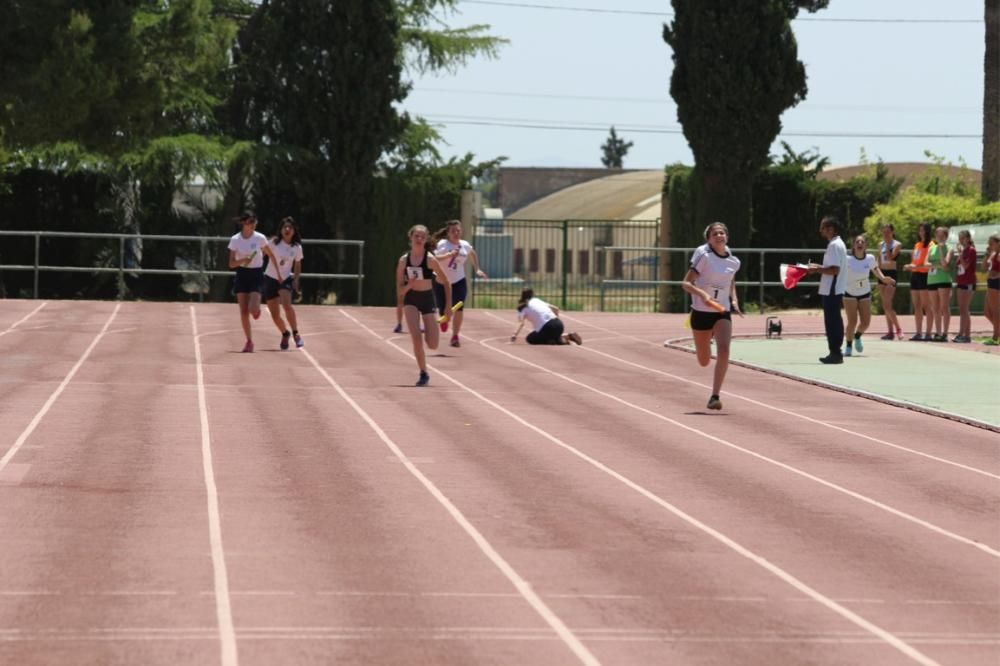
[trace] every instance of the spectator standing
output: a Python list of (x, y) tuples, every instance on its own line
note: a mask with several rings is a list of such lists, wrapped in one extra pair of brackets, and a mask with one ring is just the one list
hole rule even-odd
[(840, 223), (835, 216), (826, 216), (820, 221), (819, 234), (828, 241), (822, 264), (810, 263), (808, 269), (810, 273), (821, 275), (819, 288), (824, 314), (824, 324), (829, 353), (818, 360), (825, 364), (843, 364), (843, 354), (841, 348), (844, 338), (844, 324), (841, 314), (842, 302), (847, 280), (847, 254), (846, 247), (840, 236)]

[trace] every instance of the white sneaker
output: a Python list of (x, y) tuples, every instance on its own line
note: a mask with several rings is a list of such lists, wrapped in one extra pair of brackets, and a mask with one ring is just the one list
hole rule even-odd
[(851, 357), (852, 355), (852, 346), (848, 345), (844, 348), (843, 356), (847, 357)]

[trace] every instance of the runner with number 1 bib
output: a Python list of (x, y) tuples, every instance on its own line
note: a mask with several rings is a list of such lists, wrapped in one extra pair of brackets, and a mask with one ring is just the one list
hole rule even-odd
[(734, 278), (742, 263), (728, 251), (728, 230), (725, 224), (715, 221), (705, 229), (704, 235), (707, 242), (695, 250), (690, 266), (681, 287), (692, 296), (692, 308), (690, 320), (698, 361), (702, 367), (708, 366), (711, 360), (711, 342), (714, 338), (716, 345), (716, 364), (714, 372), (712, 394), (707, 404), (708, 409), (721, 410), (722, 404), (720, 399), (721, 387), (727, 371), (732, 333), (731, 311), (743, 316), (739, 308)]

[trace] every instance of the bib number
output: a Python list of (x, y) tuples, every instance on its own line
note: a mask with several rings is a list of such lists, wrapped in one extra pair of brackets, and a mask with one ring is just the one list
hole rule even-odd
[(410, 281), (422, 279), (423, 277), (423, 272), (421, 266), (407, 266), (406, 271), (407, 277)]

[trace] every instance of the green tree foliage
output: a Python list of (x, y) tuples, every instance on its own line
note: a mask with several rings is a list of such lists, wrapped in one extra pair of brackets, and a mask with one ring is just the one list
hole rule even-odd
[(751, 241), (750, 215), (753, 177), (767, 162), (769, 148), (781, 129), (780, 117), (783, 111), (804, 99), (807, 92), (805, 68), (797, 58), (797, 47), (790, 23), (802, 8), (813, 13), (827, 6), (829, 0), (673, 0), (674, 20), (663, 28), (663, 39), (672, 47), (674, 67), (669, 90), (678, 107), (678, 117), (695, 158), (695, 222), (699, 226), (716, 219), (728, 223), (736, 244), (745, 245)]
[(408, 67), (420, 73), (443, 71), (453, 72), (474, 57), (496, 58), (500, 48), (509, 41), (486, 33), (491, 26), (479, 24), (457, 28), (448, 27), (446, 23), (447, 16), (453, 12), (458, 4), (458, 0), (397, 0), (396, 4), (400, 15), (401, 28), (399, 34), (404, 60)]
[(626, 141), (618, 137), (614, 126), (612, 126), (608, 137), (605, 143), (601, 146), (603, 155), (601, 159), (603, 165), (607, 168), (622, 169), (624, 158), (627, 154), (630, 148), (634, 145), (632, 141)]
[[(873, 164), (867, 172), (845, 181), (819, 179), (819, 166), (826, 163), (827, 159), (813, 152), (796, 153), (786, 143), (784, 155), (772, 158), (772, 163), (755, 174), (752, 183), (754, 240), (753, 247), (790, 248), (823, 247), (817, 232), (818, 222), (826, 213), (836, 215), (845, 225), (844, 238), (863, 232), (866, 219), (880, 206), (892, 201), (902, 187), (902, 179), (890, 177), (887, 168), (881, 163)], [(697, 182), (695, 168), (681, 165), (667, 166), (664, 191), (670, 206), (672, 246), (693, 247), (705, 242), (702, 233), (705, 225), (696, 219)], [(774, 281), (780, 262), (808, 260), (808, 255), (786, 256), (774, 254), (765, 257), (764, 277)], [(757, 280), (761, 267), (755, 256), (753, 261), (745, 261), (741, 280)], [(794, 291), (779, 294), (785, 304), (803, 304), (811, 292)], [(686, 266), (683, 262), (674, 262), (672, 269), (673, 279), (681, 279)], [(737, 240), (732, 243), (733, 247), (747, 247)]]
[[(392, 147), (406, 125), (394, 106), (403, 100), (406, 90), (401, 78), (402, 63), (398, 53), (400, 23), (392, 0), (341, 1), (331, 0), (265, 0), (239, 35), (235, 51), (236, 83), (232, 101), (233, 129), (262, 147), (264, 162), (256, 165), (255, 182), (259, 200), (281, 201), (277, 191), (294, 191), (302, 204), (297, 210), (271, 211), (274, 216), (298, 212), (302, 219), (313, 220), (309, 232), (315, 237), (356, 238), (369, 213), (376, 166), (381, 156)], [(327, 257), (336, 265), (346, 256)]]
[(912, 186), (906, 190), (895, 200), (880, 205), (865, 219), (864, 230), (871, 240), (881, 239), (879, 231), (884, 224), (892, 224), (897, 238), (907, 247), (912, 247), (917, 239), (917, 227), (925, 221), (935, 227), (940, 226), (949, 227), (961, 225), (997, 223), (1000, 219), (1000, 202), (981, 203), (977, 195), (950, 195), (933, 194)]

